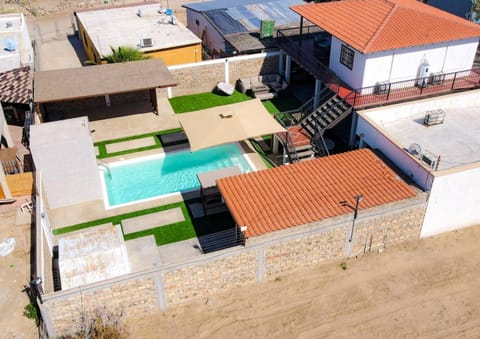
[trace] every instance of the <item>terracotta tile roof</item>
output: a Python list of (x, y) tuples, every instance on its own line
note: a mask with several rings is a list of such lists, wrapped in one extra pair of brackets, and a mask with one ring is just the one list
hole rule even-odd
[(352, 212), (349, 206), (341, 206), (340, 201), (347, 201), (350, 205), (354, 205), (354, 196), (361, 193), (364, 197), (358, 208), (364, 209), (417, 196), (416, 192), (403, 181), (369, 149), (358, 150), (290, 165), (235, 176), (217, 180), (217, 184), (225, 201), (237, 224), (248, 226), (246, 236), (251, 237)]
[(26, 66), (0, 73), (0, 101), (6, 103), (28, 104), (33, 101), (32, 88), (33, 73), (30, 67)]
[(292, 6), (291, 9), (308, 20), (364, 54), (415, 46), (480, 37), (480, 27), (474, 23), (428, 5), (416, 0), (345, 0), (332, 2)]

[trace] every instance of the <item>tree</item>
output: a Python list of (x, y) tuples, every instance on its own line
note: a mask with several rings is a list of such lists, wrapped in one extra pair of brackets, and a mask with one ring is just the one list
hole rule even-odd
[(111, 46), (112, 54), (106, 56), (105, 59), (108, 63), (117, 63), (140, 60), (149, 59), (148, 56), (143, 55), (143, 53), (136, 49), (131, 47), (121, 46), (116, 49)]

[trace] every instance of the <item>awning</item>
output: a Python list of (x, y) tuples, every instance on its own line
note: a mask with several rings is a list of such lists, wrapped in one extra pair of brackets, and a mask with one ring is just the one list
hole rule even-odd
[(157, 88), (176, 86), (176, 82), (173, 78), (170, 72), (161, 59), (148, 59), (130, 62), (85, 66), (87, 67), (54, 70), (35, 72), (34, 77), (34, 103), (40, 103), (69, 100), (112, 94), (123, 93)]
[(265, 108), (260, 100), (256, 99), (229, 105), (219, 106), (212, 108), (176, 115), (185, 132), (189, 140), (191, 151), (194, 151), (222, 144), (234, 142), (247, 139), (270, 134), (285, 132), (285, 130), (270, 114)]

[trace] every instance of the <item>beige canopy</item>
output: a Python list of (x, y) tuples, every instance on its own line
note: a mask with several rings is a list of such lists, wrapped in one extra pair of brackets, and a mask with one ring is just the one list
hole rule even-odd
[(193, 151), (218, 145), (281, 132), (285, 132), (285, 130), (270, 114), (265, 108), (259, 99), (255, 99), (234, 104), (221, 106), (177, 115), (178, 119), (182, 126), (189, 140), (191, 152)]

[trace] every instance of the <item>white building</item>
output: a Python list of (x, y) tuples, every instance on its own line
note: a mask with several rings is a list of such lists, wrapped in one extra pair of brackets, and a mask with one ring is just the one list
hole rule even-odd
[(356, 135), (360, 147), (370, 147), (383, 153), (422, 189), (429, 192), (429, 200), (421, 233), (422, 237), (429, 236), (464, 227), (480, 224), (480, 151), (480, 90), (466, 92), (421, 100), (413, 102), (371, 109), (358, 112)]
[(186, 9), (187, 27), (201, 39), (204, 47), (210, 54), (221, 57), (249, 53), (260, 52), (275, 46), (275, 39), (262, 39), (260, 35), (262, 20), (272, 20), (275, 28), (297, 25), (298, 21), (297, 15), (290, 10), (289, 6), (301, 4), (303, 0), (214, 0), (191, 3), (183, 5)]
[(13, 14), (4, 14), (0, 15), (0, 72), (3, 72), (24, 66), (33, 66), (34, 58), (33, 49), (24, 16), (22, 13), (15, 13)]
[(305, 19), (331, 34), (329, 66), (346, 84), (362, 93), (373, 91), (364, 88), (368, 87), (425, 77), (425, 81), (431, 81), (432, 75), (437, 75), (437, 80), (442, 82), (446, 73), (470, 70), (474, 60), (480, 35), (480, 27), (469, 21), (414, 0), (345, 0), (333, 2), (293, 6), (292, 10), (300, 15), (302, 23)]

